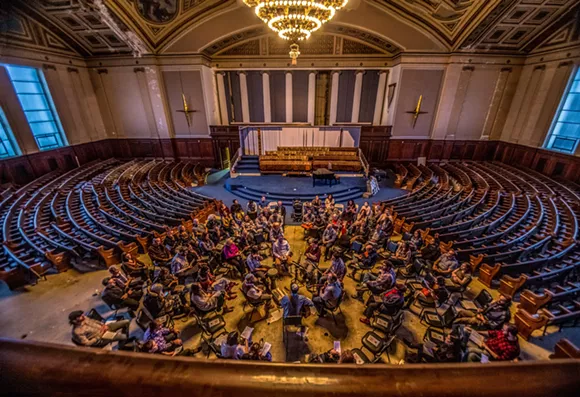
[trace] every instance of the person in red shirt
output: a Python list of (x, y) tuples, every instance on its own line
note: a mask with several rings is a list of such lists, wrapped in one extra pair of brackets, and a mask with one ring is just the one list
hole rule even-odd
[[(483, 349), (470, 349), (467, 358), (467, 362), (481, 362), (483, 353), (495, 361), (510, 361), (516, 359), (520, 353), (520, 348), (518, 338), (518, 331), (515, 325), (511, 324), (505, 324), (502, 330), (487, 332), (487, 337), (484, 341)], [(466, 330), (472, 331), (470, 328), (466, 327)], [(482, 331), (481, 333), (485, 335)]]

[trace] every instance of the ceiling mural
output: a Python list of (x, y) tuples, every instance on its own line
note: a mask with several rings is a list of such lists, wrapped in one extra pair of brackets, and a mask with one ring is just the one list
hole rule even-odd
[(103, 0), (107, 6), (126, 24), (132, 28), (149, 46), (150, 52), (157, 53), (166, 43), (179, 34), (184, 32), (207, 17), (228, 7), (236, 4), (236, 0)]
[(576, 0), (515, 0), (507, 3), (502, 9), (500, 15), (490, 14), (469, 36), (461, 45), (461, 49), (493, 51), (511, 53), (517, 52), (526, 53), (533, 51), (568, 21), (577, 18), (577, 11), (580, 7), (580, 2)]

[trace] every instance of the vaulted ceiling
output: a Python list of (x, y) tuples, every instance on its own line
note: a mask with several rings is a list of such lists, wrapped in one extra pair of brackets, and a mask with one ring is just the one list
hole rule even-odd
[[(253, 56), (257, 57), (285, 55), (285, 43), (276, 38), (240, 0), (15, 0), (0, 2), (0, 23), (1, 44), (85, 57), (126, 54), (202, 53), (214, 57)], [(484, 52), (522, 54), (567, 46), (579, 42), (580, 24), (580, 0), (350, 0), (346, 8), (338, 13), (334, 20), (301, 47), (303, 54), (336, 56), (361, 55), (391, 57), (403, 52)]]

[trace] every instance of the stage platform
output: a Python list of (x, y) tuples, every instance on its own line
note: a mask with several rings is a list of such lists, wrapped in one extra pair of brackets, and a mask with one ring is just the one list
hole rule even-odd
[(238, 199), (243, 206), (250, 200), (259, 201), (262, 196), (266, 196), (268, 201), (276, 201), (281, 200), (286, 205), (290, 206), (295, 198), (305, 201), (310, 201), (318, 194), (323, 200), (327, 194), (333, 194), (337, 203), (345, 204), (349, 199), (353, 199), (357, 204), (361, 204), (365, 201), (373, 202), (385, 200), (405, 194), (405, 190), (387, 187), (384, 183), (380, 184), (381, 189), (378, 194), (368, 199), (362, 197), (366, 189), (366, 180), (362, 177), (347, 177), (341, 178), (341, 184), (323, 185), (319, 180), (314, 188), (312, 184), (312, 177), (284, 177), (280, 175), (246, 176), (240, 176), (236, 178), (230, 178), (228, 171), (219, 171), (211, 174), (208, 178), (207, 185), (200, 187), (194, 187), (193, 190), (210, 197), (222, 200), (229, 206), (234, 198)]

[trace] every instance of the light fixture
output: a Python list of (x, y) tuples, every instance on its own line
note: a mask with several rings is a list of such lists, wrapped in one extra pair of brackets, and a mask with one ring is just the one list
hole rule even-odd
[(336, 11), (344, 7), (348, 2), (348, 0), (272, 0), (268, 1), (260, 0), (243, 0), (248, 7), (254, 8), (256, 15), (266, 23), (270, 29), (277, 33), (279, 37), (291, 42), (290, 50), (289, 54), (292, 59), (292, 64), (296, 65), (296, 58), (300, 55), (298, 42), (309, 38), (313, 32), (321, 28), (322, 25), (330, 20), (334, 17)]

